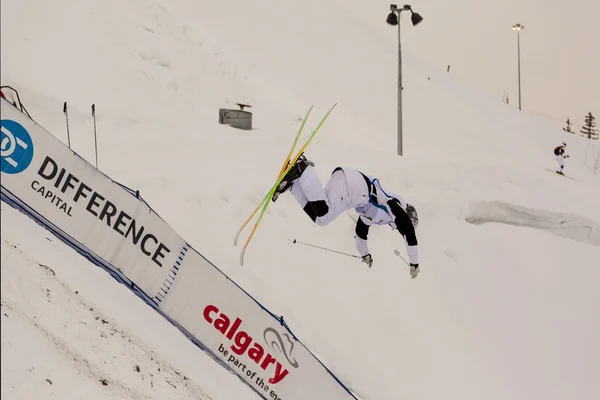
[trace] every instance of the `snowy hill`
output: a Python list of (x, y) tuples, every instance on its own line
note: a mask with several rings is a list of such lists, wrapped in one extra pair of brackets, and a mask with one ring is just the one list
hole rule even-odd
[[(94, 158), (93, 126), (89, 106), (97, 104), (99, 169), (136, 190), (190, 243), (272, 311), (284, 317), (295, 333), (360, 399), (436, 399), (441, 397), (469, 399), (594, 398), (600, 394), (596, 373), (599, 367), (600, 297), (596, 283), (600, 277), (600, 172), (593, 170), (599, 144), (553, 129), (540, 120), (491, 99), (422, 60), (408, 44), (404, 56), (404, 158), (396, 157), (396, 35), (380, 30), (381, 19), (368, 24), (334, 0), (228, 2), (226, 6), (208, 1), (170, 0), (103, 1), (69, 0), (46, 3), (25, 0), (1, 3), (1, 81), (18, 89), (33, 118), (66, 143), (63, 102), (68, 100), (72, 148), (91, 162)], [(244, 268), (238, 264), (239, 249), (231, 246), (235, 232), (272, 183), (301, 118), (311, 104), (316, 105), (308, 129), (335, 101), (339, 104), (307, 152), (324, 183), (335, 166), (350, 166), (379, 177), (384, 187), (402, 195), (418, 208), (421, 275), (414, 281), (392, 249), (404, 251), (399, 235), (385, 228), (372, 228), (369, 241), (375, 264), (370, 270), (355, 259), (290, 243), (291, 238), (354, 254), (354, 220), (343, 216), (326, 228), (316, 228), (288, 194), (272, 205), (246, 255)], [(249, 102), (255, 117), (253, 131), (240, 131), (218, 124), (218, 108)], [(34, 224), (22, 224), (32, 234), (19, 237), (23, 252), (31, 259), (48, 266), (54, 250), (38, 248), (33, 237), (44, 241)], [(22, 288), (2, 258), (2, 299), (14, 305), (24, 300), (14, 294)], [(568, 142), (567, 178), (558, 176), (552, 149), (562, 141)], [(143, 309), (143, 304), (107, 276), (106, 288), (112, 295), (131, 296), (131, 308)], [(3, 250), (16, 234), (4, 219), (17, 217), (3, 204)], [(156, 349), (159, 334), (144, 333), (139, 347), (167, 353), (169, 349)], [(211, 398), (251, 398), (255, 395), (240, 384), (229, 392)], [(22, 398), (10, 388), (3, 360), (2, 395)], [(193, 384), (203, 389), (213, 380), (197, 373)], [(110, 299), (82, 293), (86, 300), (99, 306)], [(172, 358), (168, 362), (176, 369), (194, 361)], [(3, 358), (6, 337), (12, 337), (3, 320)], [(82, 263), (77, 266), (99, 276), (101, 272)], [(94, 354), (107, 361), (103, 344)], [(71, 292), (78, 288), (57, 274)], [(99, 390), (96, 398), (110, 398), (110, 393)], [(176, 398), (195, 398), (183, 391)], [(131, 393), (121, 392), (122, 398), (136, 398)], [(75, 267), (62, 267), (67, 275)]]

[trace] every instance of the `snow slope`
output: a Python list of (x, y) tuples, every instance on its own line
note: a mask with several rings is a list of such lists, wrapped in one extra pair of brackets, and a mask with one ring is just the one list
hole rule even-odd
[[(215, 2), (183, 0), (135, 0), (124, 3), (115, 1), (71, 0), (40, 4), (32, 0), (2, 2), (2, 83), (16, 86), (34, 119), (66, 142), (62, 103), (68, 100), (72, 148), (93, 161), (93, 124), (88, 107), (96, 103), (100, 170), (141, 193), (145, 200), (191, 244), (273, 312), (283, 315), (295, 334), (361, 399), (436, 398), (487, 399), (598, 398), (600, 313), (598, 228), (600, 221), (600, 172), (593, 167), (600, 145), (549, 127), (542, 121), (486, 97), (475, 88), (427, 65), (409, 44), (404, 52), (404, 158), (396, 157), (396, 35), (380, 29), (381, 20), (367, 21), (334, 0), (277, 1), (271, 0)], [(421, 275), (414, 281), (392, 249), (404, 251), (398, 234), (384, 228), (372, 228), (369, 242), (375, 265), (369, 270), (352, 258), (290, 243), (293, 238), (353, 254), (353, 219), (343, 216), (326, 228), (316, 228), (287, 194), (272, 205), (246, 255), (244, 268), (238, 265), (239, 248), (232, 247), (234, 233), (271, 185), (302, 116), (311, 104), (315, 105), (309, 129), (334, 102), (340, 103), (307, 152), (324, 183), (334, 166), (347, 165), (379, 177), (384, 187), (405, 196), (420, 212)], [(254, 116), (254, 131), (239, 131), (218, 124), (218, 108), (235, 107), (234, 102), (250, 102)], [(567, 179), (554, 174), (553, 147), (568, 141)], [(50, 256), (33, 250), (26, 255), (34, 259)], [(227, 392), (223, 398), (243, 398)], [(505, 210), (521, 210), (516, 217)], [(132, 296), (131, 307), (141, 307)], [(458, 38), (442, 37), (450, 44)], [(582, 227), (573, 234), (574, 223)]]
[(257, 398), (238, 378), (221, 368), (215, 368), (215, 362), (189, 341), (174, 327), (142, 302), (124, 286), (116, 283), (109, 275), (80, 256), (34, 222), (11, 207), (2, 202), (2, 267), (1, 272), (2, 316), (2, 398), (11, 399), (108, 399), (192, 399), (205, 400), (227, 398)]

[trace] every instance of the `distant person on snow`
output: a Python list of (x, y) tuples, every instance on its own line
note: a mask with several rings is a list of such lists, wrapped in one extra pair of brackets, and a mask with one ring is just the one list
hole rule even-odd
[(313, 167), (314, 163), (308, 160), (303, 153), (275, 190), (272, 200), (276, 201), (278, 197), (289, 189), (296, 200), (313, 222), (320, 226), (326, 226), (334, 220), (345, 211), (353, 208), (359, 215), (355, 231), (355, 243), (362, 260), (371, 268), (373, 261), (367, 245), (367, 236), (371, 225), (390, 225), (393, 229), (397, 229), (404, 238), (410, 263), (410, 273), (413, 280), (419, 274), (418, 246), (415, 229), (418, 223), (418, 216), (415, 208), (409, 204), (401, 197), (385, 191), (382, 187), (378, 179), (364, 174), (354, 169), (343, 167), (336, 167), (324, 189)]
[(558, 162), (559, 166), (559, 170), (555, 171), (558, 173), (562, 175), (564, 175), (563, 171), (565, 163), (564, 164), (564, 159), (569, 157), (569, 156), (565, 154), (567, 144), (563, 142), (562, 144), (558, 146), (554, 149), (554, 153)]

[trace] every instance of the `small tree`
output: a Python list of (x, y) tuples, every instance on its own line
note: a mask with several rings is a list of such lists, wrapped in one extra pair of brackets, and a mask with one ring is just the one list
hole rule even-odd
[(596, 128), (595, 118), (590, 111), (586, 117), (585, 116), (585, 121), (583, 127), (582, 127), (580, 132), (585, 135), (590, 139), (598, 139), (598, 132)]
[(563, 128), (563, 132), (564, 131), (574, 134), (575, 132), (571, 129), (571, 125), (570, 120), (571, 119), (567, 118), (566, 123), (567, 124), (566, 127)]

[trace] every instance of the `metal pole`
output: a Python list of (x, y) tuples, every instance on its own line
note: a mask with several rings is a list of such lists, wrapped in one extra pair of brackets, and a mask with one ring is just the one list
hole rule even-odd
[(354, 258), (360, 258), (362, 257), (356, 255), (350, 254), (343, 252), (315, 245), (299, 241), (296, 239), (289, 239), (292, 243), (296, 244), (296, 243), (315, 248), (335, 253), (347, 256)]
[(517, 30), (518, 36), (518, 77), (519, 95), (519, 110), (521, 110), (521, 77), (520, 58), (520, 30), (521, 29)]
[(95, 149), (95, 154), (96, 168), (98, 168), (98, 159), (97, 142), (96, 123), (95, 108), (95, 104), (92, 104), (91, 109), (92, 107), (92, 113), (94, 125), (94, 129)]
[(70, 141), (70, 135), (68, 119), (68, 115), (67, 102), (64, 102), (63, 111), (65, 115), (66, 121), (67, 135), (68, 141), (68, 145), (69, 149), (71, 148)]
[(401, 156), (403, 155), (402, 130), (402, 67), (401, 44), (401, 30), (400, 15), (401, 11), (399, 9), (398, 14), (398, 128), (398, 155)]

